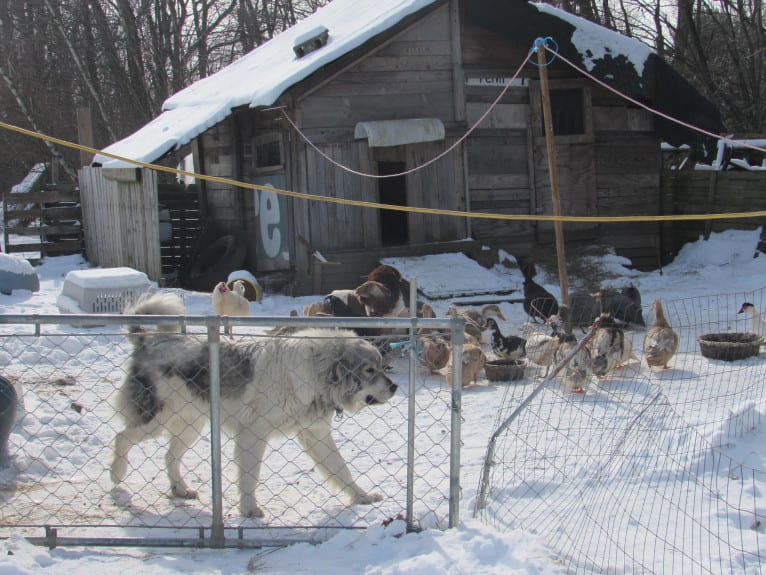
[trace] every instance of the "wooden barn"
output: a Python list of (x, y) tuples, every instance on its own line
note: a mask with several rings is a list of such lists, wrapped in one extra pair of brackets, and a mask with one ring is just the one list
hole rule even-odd
[[(471, 212), (536, 216), (553, 212), (542, 116), (538, 66), (527, 63), (495, 104), (539, 37), (550, 37), (569, 61), (638, 101), (710, 131), (719, 130), (719, 113), (645, 45), (546, 5), (517, 0), (336, 0), (224, 69), (169, 98), (160, 117), (131, 136), (106, 148), (104, 152), (150, 163), (190, 145), (197, 173), (277, 188), (276, 192), (231, 186), (228, 182), (197, 181), (195, 190), (208, 234), (198, 246), (202, 252), (211, 244), (231, 253), (215, 236), (233, 237), (245, 247), (242, 266), (269, 288), (298, 295), (356, 286), (381, 258), (453, 251), (477, 254), (485, 245), (525, 254), (540, 246), (552, 249), (553, 229), (549, 222), (471, 218)], [(702, 139), (625, 100), (556, 58), (548, 64), (562, 214), (583, 216), (652, 215), (660, 213), (661, 142), (690, 145), (700, 156), (713, 152)], [(566, 240), (608, 243), (642, 269), (660, 266), (660, 227), (654, 223), (616, 224), (566, 223)], [(339, 199), (464, 212), (465, 217), (381, 209), (289, 197), (279, 189)], [(187, 262), (187, 275), (202, 275), (223, 258), (221, 253), (198, 254), (204, 262)], [(130, 165), (105, 155), (95, 157), (93, 170), (123, 168)]]

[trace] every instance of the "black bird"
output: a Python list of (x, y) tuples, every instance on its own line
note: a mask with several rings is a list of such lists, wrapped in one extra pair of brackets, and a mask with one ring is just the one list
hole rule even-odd
[(634, 324), (640, 326), (645, 326), (641, 305), (635, 301), (634, 297), (630, 297), (613, 289), (601, 289), (596, 293), (595, 298), (600, 304), (602, 314), (609, 314), (617, 323), (628, 324)]
[(590, 326), (599, 316), (601, 312), (601, 308), (600, 304), (592, 294), (580, 292), (578, 293), (570, 294), (570, 312), (571, 324), (574, 326)]
[(491, 349), (498, 358), (518, 360), (526, 355), (526, 340), (522, 337), (510, 335), (506, 336), (502, 334), (496, 321), (492, 318), (487, 318), (486, 323), (486, 328), (492, 332), (491, 339)]
[(536, 322), (538, 318), (545, 322), (550, 316), (558, 314), (559, 306), (555, 297), (544, 288), (533, 280), (536, 274), (536, 268), (534, 264), (517, 258), (520, 269), (524, 277), (524, 282), (523, 286), (524, 294), (524, 300), (523, 307), (528, 316)]
[(631, 299), (636, 305), (641, 306), (642, 302), (640, 293), (637, 287), (635, 287), (632, 283), (627, 286), (623, 287), (620, 292), (623, 295)]

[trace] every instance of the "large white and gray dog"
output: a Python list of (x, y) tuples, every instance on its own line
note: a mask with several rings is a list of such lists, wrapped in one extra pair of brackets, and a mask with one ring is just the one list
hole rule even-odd
[[(274, 434), (295, 433), (301, 446), (314, 461), (327, 482), (346, 495), (352, 504), (368, 504), (382, 499), (381, 495), (364, 491), (354, 480), (331, 434), (332, 419), (335, 414), (385, 402), (393, 396), (397, 387), (384, 373), (381, 355), (376, 347), (347, 330), (304, 329), (285, 338), (265, 337), (234, 343), (224, 340), (220, 342), (221, 423), (225, 430), (235, 437), (235, 457), (239, 472), (240, 510), (244, 516), (263, 517), (263, 510), (256, 504), (255, 490), (267, 441)], [(172, 495), (184, 498), (195, 498), (198, 494), (186, 484), (181, 473), (181, 458), (198, 437), (208, 418), (210, 405), (209, 350), (205, 339), (173, 333), (169, 327), (160, 325), (156, 330), (146, 331), (140, 326), (131, 327), (129, 338), (133, 346), (124, 380), (117, 396), (116, 407), (127, 425), (115, 438), (111, 477), (115, 485), (124, 480), (128, 470), (128, 453), (133, 445), (166, 432), (170, 435), (169, 447), (165, 458)], [(184, 305), (175, 294), (163, 293), (148, 298), (125, 312), (136, 315), (184, 315)]]

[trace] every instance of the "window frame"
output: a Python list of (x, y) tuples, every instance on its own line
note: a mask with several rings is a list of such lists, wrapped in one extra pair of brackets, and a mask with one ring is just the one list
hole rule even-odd
[[(582, 91), (582, 103), (583, 133), (568, 135), (554, 135), (554, 143), (561, 144), (594, 143), (595, 137), (593, 123), (592, 96), (591, 87), (582, 79), (550, 79), (549, 84), (549, 89), (551, 93), (557, 90), (565, 90), (578, 89)], [(536, 138), (545, 138), (544, 124), (542, 106), (542, 94), (539, 79), (534, 84), (534, 94), (530, 99), (534, 112), (534, 119), (533, 128)]]
[[(244, 158), (250, 162), (254, 174), (259, 175), (285, 172), (285, 156), (284, 137), (282, 132), (275, 131), (260, 134), (253, 136), (249, 143), (249, 151), (245, 145), (243, 153)], [(279, 163), (271, 165), (261, 166), (257, 165), (257, 148), (262, 145), (276, 143), (279, 151)]]

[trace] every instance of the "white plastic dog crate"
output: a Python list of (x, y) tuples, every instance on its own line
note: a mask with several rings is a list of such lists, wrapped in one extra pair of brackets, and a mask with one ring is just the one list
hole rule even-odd
[(121, 313), (127, 307), (135, 303), (150, 287), (151, 283), (145, 273), (126, 267), (78, 270), (68, 272), (63, 283), (61, 294), (57, 297), (57, 304), (61, 312), (78, 314), (89, 313)]

